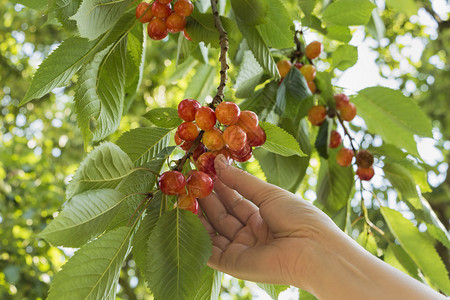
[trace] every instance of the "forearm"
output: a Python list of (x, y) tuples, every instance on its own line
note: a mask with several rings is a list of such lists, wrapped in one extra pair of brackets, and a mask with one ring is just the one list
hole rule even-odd
[(411, 300), (436, 299), (445, 299), (445, 297), (409, 276), (382, 261), (366, 251), (350, 238), (341, 232), (333, 232), (332, 238), (328, 237), (313, 243), (314, 250), (309, 271), (308, 279), (304, 283), (305, 288), (321, 300), (334, 299), (379, 299), (388, 300), (407, 299)]

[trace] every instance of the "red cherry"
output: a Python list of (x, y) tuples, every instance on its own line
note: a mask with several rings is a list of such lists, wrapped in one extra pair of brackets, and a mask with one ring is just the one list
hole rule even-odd
[(340, 110), (342, 106), (344, 106), (348, 104), (349, 103), (349, 99), (347, 95), (343, 94), (337, 94), (333, 96), (335, 97), (334, 98), (336, 103), (336, 108)]
[(136, 13), (136, 18), (142, 23), (147, 23), (151, 21), (153, 17), (152, 12), (151, 14), (151, 9), (149, 8), (149, 4), (145, 2), (141, 2), (136, 8), (135, 15)]
[(356, 175), (362, 180), (368, 181), (372, 179), (374, 175), (374, 170), (373, 166), (371, 166), (367, 168), (359, 167), (357, 168)]
[(250, 146), (255, 147), (261, 146), (265, 143), (266, 139), (266, 135), (264, 129), (261, 128), (263, 127), (258, 126), (253, 130), (248, 132), (247, 135), (247, 141)]
[(173, 1), (171, 0), (156, 0), (159, 2), (163, 4), (168, 4)]
[(199, 131), (197, 126), (195, 123), (191, 122), (183, 122), (183, 123), (179, 125), (177, 131), (180, 138), (186, 141), (192, 141), (196, 139), (198, 135)]
[(214, 161), (216, 157), (218, 154), (211, 152), (206, 152), (201, 155), (196, 162), (197, 169), (207, 174), (211, 177), (217, 176), (216, 175), (216, 171), (214, 165)]
[(150, 38), (154, 40), (160, 40), (164, 38), (168, 35), (168, 30), (166, 24), (164, 20), (160, 18), (154, 18), (148, 23), (147, 28), (147, 32)]
[(172, 33), (176, 33), (181, 31), (185, 28), (186, 22), (186, 21), (185, 17), (172, 13), (166, 20), (166, 24), (169, 32)]
[(340, 134), (336, 130), (332, 130), (330, 136), (329, 148), (337, 148), (341, 143), (342, 139)]
[(167, 171), (162, 174), (159, 178), (158, 183), (160, 189), (163, 193), (167, 195), (171, 195), (184, 194), (185, 192), (185, 187), (186, 181), (184, 176), (181, 172), (175, 171)]
[(195, 141), (184, 141), (180, 146), (180, 148), (184, 150), (184, 151), (188, 151), (192, 146), (194, 142)]
[(199, 198), (203, 198), (207, 196), (212, 193), (213, 187), (213, 181), (209, 175), (201, 171), (193, 171), (188, 177), (186, 181), (186, 185), (188, 192), (188, 194), (194, 197)]
[(345, 148), (341, 148), (338, 152), (336, 156), (336, 160), (339, 165), (343, 167), (347, 167), (351, 165), (351, 162), (353, 158), (354, 154), (353, 150)]
[(302, 69), (300, 68), (303, 67), (303, 64), (298, 62), (294, 64), (294, 67), (298, 69), (298, 70)]
[(223, 139), (223, 134), (221, 130), (215, 127), (210, 130), (206, 131), (205, 131), (203, 135), (202, 140), (206, 147), (207, 148), (212, 151), (217, 151), (222, 149), (225, 145), (225, 143)]
[(258, 126), (259, 122), (258, 116), (253, 112), (248, 110), (240, 111), (240, 115), (237, 123), (235, 124), (239, 126), (248, 134), (249, 131), (254, 130)]
[(223, 139), (226, 145), (230, 150), (237, 151), (241, 150), (247, 143), (247, 135), (244, 130), (240, 127), (236, 125), (231, 125), (226, 128), (223, 134)]
[(177, 208), (182, 209), (190, 211), (195, 214), (199, 213), (198, 212), (198, 202), (196, 198), (191, 195), (185, 194), (181, 195), (180, 196), (179, 194), (177, 203), (175, 203), (174, 207), (179, 207)]
[(374, 159), (374, 158), (371, 152), (363, 149), (364, 150), (359, 150), (356, 155), (356, 163), (359, 167), (364, 168), (368, 168), (373, 165)]
[(252, 149), (250, 145), (246, 144), (241, 150), (235, 151), (230, 150), (231, 158), (239, 162), (244, 162), (249, 160), (252, 156)]
[(198, 127), (203, 130), (206, 131), (210, 130), (215, 126), (216, 122), (216, 117), (214, 112), (210, 107), (202, 106), (197, 111), (195, 117), (195, 121)]
[(177, 111), (180, 118), (185, 121), (194, 121), (195, 119), (195, 114), (197, 111), (201, 106), (201, 105), (197, 100), (191, 99), (183, 99), (178, 105)]
[(350, 102), (346, 105), (341, 106), (340, 111), (340, 115), (343, 120), (349, 122), (353, 120), (356, 115), (356, 106), (351, 102)]
[(174, 3), (174, 10), (176, 14), (182, 16), (187, 17), (191, 15), (193, 11), (193, 7), (194, 9), (192, 2), (188, 0), (178, 0), (178, 1)]
[(152, 3), (151, 11), (154, 17), (165, 19), (164, 18), (170, 17), (169, 16), (171, 13), (171, 8), (169, 4), (163, 4), (157, 1), (156, 1)]
[(183, 141), (179, 136), (178, 132), (177, 130), (174, 136), (174, 138), (176, 145), (180, 145), (184, 142)]
[(317, 105), (311, 107), (308, 112), (308, 119), (311, 123), (312, 125), (319, 126), (325, 121), (327, 114), (327, 110), (325, 106), (321, 105)]
[(193, 160), (196, 161), (201, 155), (207, 151), (207, 150), (204, 144), (203, 143), (199, 143), (199, 144), (195, 150), (194, 151), (192, 155)]
[(224, 125), (231, 125), (235, 124), (238, 120), (240, 115), (240, 108), (235, 103), (231, 102), (221, 102), (216, 108), (215, 112), (217, 120)]

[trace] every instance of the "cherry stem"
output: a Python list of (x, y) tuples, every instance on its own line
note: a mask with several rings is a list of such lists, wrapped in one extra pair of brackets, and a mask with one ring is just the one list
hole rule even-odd
[(344, 131), (345, 135), (349, 137), (351, 147), (355, 156), (357, 153), (357, 151), (353, 144), (353, 138), (350, 134), (343, 121), (341, 117), (338, 112), (336, 112), (336, 116)]
[(134, 218), (134, 217), (144, 203), (146, 203), (149, 199), (153, 197), (153, 195), (151, 192), (150, 194), (146, 194), (146, 197), (142, 200), (138, 206), (134, 211), (127, 224), (127, 226), (129, 226), (131, 222)]
[(364, 220), (366, 224), (376, 231), (381, 235), (384, 236), (384, 231), (382, 230), (374, 224), (373, 224), (369, 218), (368, 213), (367, 207), (365, 205), (363, 195), (363, 189), (362, 182), (360, 179), (360, 188), (361, 204), (361, 208), (364, 216)]
[(212, 103), (210, 105), (211, 109), (215, 107), (223, 101), (224, 95), (224, 89), (226, 85), (227, 79), (227, 71), (229, 67), (227, 63), (227, 52), (229, 48), (229, 42), (227, 33), (224, 28), (219, 15), (217, 7), (217, 0), (211, 0), (211, 6), (214, 18), (215, 23), (215, 27), (216, 27), (219, 33), (220, 55), (219, 60), (221, 64), (220, 75), (220, 83), (217, 89), (217, 93), (213, 99)]
[(188, 160), (190, 156), (192, 156), (193, 153), (200, 143), (201, 140), (204, 133), (204, 132), (205, 131), (201, 130), (197, 137), (189, 149), (185, 154), (176, 164), (172, 169), (173, 170), (181, 172), (185, 164)]

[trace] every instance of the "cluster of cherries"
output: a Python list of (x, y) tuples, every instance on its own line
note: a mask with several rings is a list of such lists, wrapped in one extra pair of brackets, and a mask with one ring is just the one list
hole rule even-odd
[[(373, 155), (367, 150), (361, 150), (357, 151), (356, 155), (354, 150), (343, 147), (337, 152), (336, 160), (339, 165), (343, 167), (347, 167), (351, 165), (354, 156), (356, 156), (356, 162), (357, 168), (356, 175), (362, 180), (370, 180), (374, 175), (373, 163), (374, 161)], [(334, 97), (337, 111), (336, 112), (342, 120), (349, 122), (353, 120), (356, 115), (356, 107), (349, 99), (347, 95), (343, 94), (336, 94)], [(325, 120), (329, 112), (325, 106), (321, 105), (311, 106), (308, 112), (308, 119), (314, 126), (320, 126)], [(329, 148), (336, 148), (340, 146), (342, 141), (341, 135), (336, 130), (332, 130), (330, 136)], [(334, 116), (334, 111), (330, 114)]]
[(238, 162), (248, 161), (252, 156), (253, 148), (263, 145), (266, 140), (266, 133), (259, 124), (258, 116), (254, 112), (246, 110), (242, 111), (234, 102), (221, 102), (214, 110), (208, 106), (203, 106), (197, 101), (193, 99), (183, 99), (178, 106), (178, 115), (184, 122), (179, 125), (175, 134), (175, 143), (188, 154), (192, 153), (192, 159), (197, 169), (189, 172), (187, 179), (181, 172), (173, 170), (163, 173), (159, 179), (159, 188), (165, 195), (178, 195), (177, 206), (182, 209), (187, 209), (197, 214), (198, 208), (197, 198), (207, 197), (212, 191), (213, 187), (213, 179), (217, 175), (214, 166), (214, 161), (217, 155), (223, 154), (230, 163), (234, 160)]
[[(305, 64), (298, 62), (293, 64), (288, 60), (280, 60), (277, 64), (278, 70), (283, 81), (284, 78), (292, 67), (292, 66), (298, 69), (302, 74), (306, 80), (311, 93), (316, 93), (316, 86), (314, 80), (316, 76), (316, 67), (312, 64)], [(306, 56), (310, 61), (318, 57), (322, 51), (322, 45), (319, 41), (314, 41), (306, 46), (305, 53)]]
[(147, 30), (149, 37), (155, 40), (160, 40), (166, 37), (170, 31), (170, 33), (175, 33), (183, 31), (185, 37), (189, 40), (191, 40), (185, 30), (186, 18), (192, 14), (193, 10), (193, 5), (191, 1), (187, 0), (177, 0), (173, 5), (173, 10), (171, 4), (172, 0), (156, 0), (151, 4), (142, 1), (136, 8), (136, 18), (142, 23), (148, 23)]

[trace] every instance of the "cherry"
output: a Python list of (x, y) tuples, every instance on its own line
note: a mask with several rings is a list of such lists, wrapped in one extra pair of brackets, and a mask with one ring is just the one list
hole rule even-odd
[(308, 111), (308, 119), (311, 123), (312, 125), (319, 126), (325, 121), (327, 114), (327, 110), (325, 106), (321, 105), (315, 105), (317, 106), (312, 106)]
[(185, 189), (186, 181), (184, 176), (181, 172), (175, 171), (167, 171), (162, 174), (159, 178), (158, 183), (160, 189), (164, 194), (169, 195), (185, 194)]
[(192, 41), (192, 39), (189, 35), (186, 30), (186, 28), (184, 28), (183, 33), (184, 37), (189, 41)]
[(193, 7), (194, 9), (192, 2), (188, 0), (178, 0), (178, 1), (174, 3), (174, 10), (176, 14), (182, 16), (187, 17), (191, 15), (193, 11)]
[(203, 130), (206, 131), (210, 130), (215, 126), (216, 122), (216, 117), (214, 112), (210, 107), (202, 106), (197, 111), (195, 115), (195, 120), (198, 127)]
[(286, 60), (281, 60), (277, 63), (277, 67), (280, 74), (281, 78), (284, 78), (290, 70), (292, 63), (290, 61)]
[(183, 123), (179, 125), (177, 131), (180, 138), (186, 141), (192, 141), (196, 139), (198, 135), (199, 131), (197, 126), (195, 123), (191, 122), (183, 122)]
[(356, 174), (360, 179), (361, 180), (363, 180), (368, 181), (372, 179), (374, 175), (374, 170), (373, 166), (368, 166), (370, 167), (364, 168), (359, 166), (357, 169)]
[(168, 4), (173, 1), (171, 0), (156, 0), (159, 2), (163, 4)]
[(213, 187), (213, 182), (210, 176), (204, 172), (200, 171), (192, 171), (188, 177), (186, 181), (186, 185), (188, 192), (188, 194), (194, 197), (198, 198), (202, 198), (207, 196), (212, 193)]
[(231, 102), (221, 102), (216, 108), (215, 113), (217, 120), (224, 125), (231, 125), (235, 124), (238, 120), (240, 115), (240, 108), (235, 103)]
[(341, 144), (342, 140), (341, 135), (336, 130), (332, 130), (330, 134), (330, 137), (329, 148), (336, 148)]
[(171, 13), (171, 8), (169, 4), (163, 4), (157, 1), (156, 1), (152, 3), (151, 11), (154, 17), (165, 19), (164, 18), (170, 17), (169, 16)]
[(230, 150), (231, 158), (239, 162), (244, 162), (249, 160), (252, 156), (252, 149), (250, 145), (246, 144), (241, 150), (235, 151)]
[(371, 152), (367, 150), (359, 150), (356, 155), (356, 163), (359, 167), (364, 168), (368, 168), (373, 165), (374, 159), (374, 158)]
[(339, 165), (343, 167), (347, 167), (351, 165), (351, 162), (353, 158), (354, 154), (353, 150), (345, 148), (341, 148), (338, 152), (336, 156), (336, 160)]
[(211, 152), (217, 155), (221, 154), (224, 155), (225, 158), (228, 162), (230, 164), (232, 163), (232, 159), (230, 150), (226, 148), (222, 148), (221, 150), (217, 151), (215, 151)]
[(174, 138), (176, 145), (180, 145), (184, 142), (183, 141), (179, 136), (178, 132), (177, 130), (174, 136)]
[(298, 62), (294, 64), (294, 67), (298, 69), (299, 71), (303, 65), (302, 63)]
[(248, 132), (247, 135), (247, 141), (250, 146), (255, 147), (261, 146), (265, 143), (266, 139), (266, 135), (264, 130), (259, 126), (258, 126), (253, 130)]
[(185, 121), (194, 121), (195, 119), (195, 114), (197, 110), (201, 107), (201, 105), (197, 100), (191, 99), (183, 99), (178, 105), (177, 111), (180, 118)]
[(257, 115), (253, 112), (248, 110), (243, 110), (245, 111), (241, 111), (238, 121), (236, 125), (240, 126), (247, 134), (251, 131), (256, 129), (259, 123), (259, 120)]
[(225, 145), (225, 143), (223, 139), (223, 134), (221, 130), (215, 127), (210, 130), (204, 132), (202, 139), (202, 140), (206, 147), (207, 148), (212, 151), (217, 151), (222, 149)]
[(237, 151), (242, 149), (247, 143), (247, 135), (244, 130), (240, 127), (236, 125), (232, 125), (228, 127), (224, 131), (223, 135), (223, 139), (225, 143), (230, 150)]
[(340, 111), (340, 115), (342, 119), (349, 122), (353, 120), (356, 115), (356, 106), (352, 103), (350, 102), (346, 105), (341, 106)]
[(199, 143), (199, 144), (195, 150), (194, 151), (192, 155), (193, 160), (196, 161), (197, 161), (200, 156), (207, 151), (207, 150), (204, 144), (203, 143)]
[(172, 33), (176, 33), (181, 31), (185, 28), (186, 22), (186, 21), (185, 17), (172, 13), (166, 20), (166, 24), (169, 32)]
[(180, 146), (180, 148), (184, 150), (184, 151), (188, 151), (192, 146), (194, 142), (195, 141), (184, 141)]
[(308, 87), (313, 95), (316, 91), (316, 86), (314, 81), (308, 81), (307, 83)]
[(168, 35), (168, 30), (166, 24), (164, 20), (160, 18), (154, 18), (148, 23), (147, 28), (147, 32), (150, 38), (154, 40), (160, 40), (164, 38)]
[(334, 98), (336, 103), (336, 108), (340, 110), (342, 106), (344, 106), (348, 104), (349, 103), (349, 99), (347, 95), (343, 94), (337, 94), (333, 96), (335, 97)]
[(322, 45), (321, 43), (317, 41), (314, 41), (312, 42), (306, 46), (306, 54), (307, 58), (312, 59), (314, 59), (318, 57), (322, 51)]
[(313, 81), (316, 75), (316, 69), (313, 65), (307, 64), (309, 65), (305, 65), (300, 68), (300, 71), (306, 80), (307, 82), (312, 81)]
[(204, 153), (197, 159), (196, 164), (198, 170), (203, 172), (207, 174), (212, 177), (215, 177), (216, 173), (216, 171), (214, 165), (214, 161), (216, 157), (219, 154), (212, 152), (208, 152)]
[(153, 17), (152, 12), (151, 14), (151, 9), (149, 9), (149, 4), (145, 2), (141, 2), (136, 8), (135, 15), (136, 13), (136, 18), (142, 23), (147, 23), (151, 21)]
[(174, 208), (177, 207), (180, 209), (182, 209), (190, 211), (195, 214), (199, 213), (198, 212), (198, 202), (196, 198), (191, 195), (185, 194), (181, 195), (180, 196), (179, 194), (177, 203), (175, 203)]

